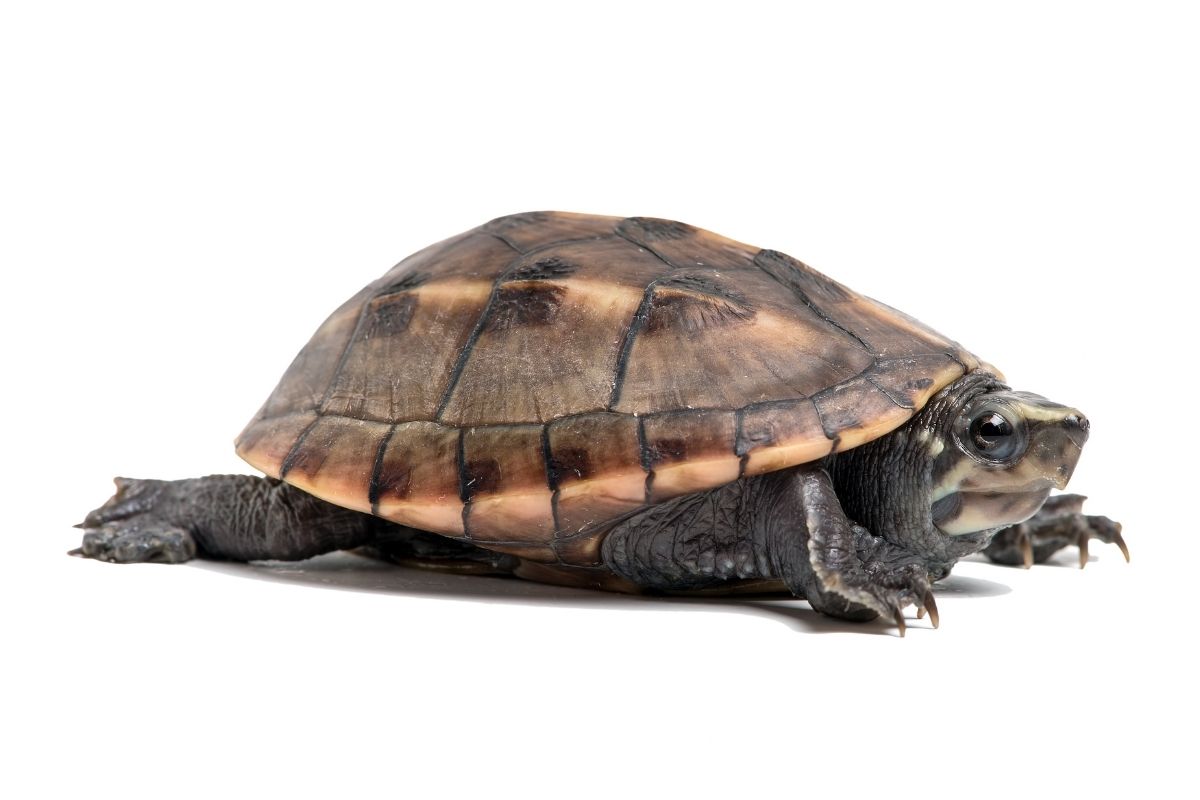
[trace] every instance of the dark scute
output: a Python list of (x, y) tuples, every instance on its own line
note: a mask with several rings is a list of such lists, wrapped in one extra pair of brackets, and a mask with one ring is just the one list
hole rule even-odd
[(548, 280), (567, 277), (578, 270), (578, 265), (567, 262), (556, 256), (551, 256), (539, 260), (531, 264), (523, 265), (513, 272), (508, 279), (512, 281), (537, 280)]
[(428, 281), (430, 277), (430, 273), (419, 271), (416, 271), (406, 274), (376, 293), (375, 297), (381, 297), (410, 290), (418, 287)]
[(672, 439), (657, 439), (648, 443), (648, 459), (651, 466), (666, 462), (677, 462), (686, 460), (688, 452), (688, 442), (684, 439), (674, 438)]
[(499, 487), (503, 475), (497, 459), (486, 458), (467, 461), (463, 471), (462, 499), (466, 501), (478, 494), (494, 493)]
[(372, 503), (376, 503), (383, 497), (402, 499), (409, 495), (411, 488), (412, 471), (409, 464), (391, 464), (381, 461), (377, 473), (370, 484), (369, 499)]
[(747, 307), (724, 300), (676, 293), (656, 293), (651, 299), (643, 332), (650, 335), (666, 331), (673, 331), (694, 334), (705, 329), (724, 327), (748, 321), (754, 318), (754, 311)]
[(414, 295), (402, 295), (394, 298), (390, 298), (375, 305), (368, 322), (360, 331), (360, 339), (365, 340), (387, 336), (394, 336), (406, 330), (419, 303), (419, 298)]
[(652, 243), (656, 241), (681, 239), (695, 234), (697, 229), (690, 225), (675, 221), (655, 218), (641, 217), (632, 217), (620, 221), (616, 226), (616, 232), (623, 237), (637, 243)]
[(565, 478), (573, 477), (577, 479), (582, 479), (592, 476), (593, 468), (588, 450), (576, 447), (568, 447), (552, 452), (549, 463), (549, 475), (551, 487), (557, 488), (561, 481)]
[(744, 294), (716, 282), (711, 275), (699, 274), (680, 273), (672, 275), (658, 284), (663, 287), (677, 287), (720, 298), (744, 307), (749, 308), (750, 304)]
[(755, 256), (754, 263), (777, 281), (810, 298), (837, 301), (846, 300), (849, 296), (846, 290), (838, 284), (797, 259), (778, 251), (763, 249)]
[(565, 291), (560, 285), (530, 285), (502, 286), (498, 293), (486, 326), (487, 331), (507, 330), (516, 327), (533, 325), (538, 326), (548, 325), (554, 322)]

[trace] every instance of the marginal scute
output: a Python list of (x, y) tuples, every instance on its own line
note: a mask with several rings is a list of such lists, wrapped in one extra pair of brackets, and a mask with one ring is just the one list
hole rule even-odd
[(351, 418), (326, 416), (318, 419), (303, 433), (285, 459), (281, 475), (290, 483), (323, 499), (335, 498), (340, 505), (366, 512), (371, 512), (370, 490), (374, 461), (369, 456), (377, 452), (381, 443), (390, 431), (390, 425)]
[(820, 393), (812, 398), (821, 420), (826, 437), (835, 442), (834, 449), (839, 452), (852, 448), (883, 435), (900, 426), (914, 414), (914, 409), (902, 407), (865, 377), (859, 377)]
[(650, 500), (656, 501), (723, 484), (736, 479), (739, 472), (739, 456), (735, 453), (737, 414), (726, 410), (692, 410), (657, 415), (643, 419), (644, 460), (654, 474), (650, 482)]
[(547, 437), (550, 454), (551, 484), (555, 490), (555, 505), (559, 537), (570, 536), (636, 510), (644, 504), (647, 473), (642, 467), (637, 419), (628, 415), (600, 412), (559, 419), (547, 426)]
[(535, 212), (504, 217), (432, 245), (405, 259), (334, 311), (296, 358), (272, 395), (238, 438), (238, 453), (253, 465), (335, 503), (535, 561), (584, 567), (599, 564), (599, 544), (611, 522), (668, 497), (713, 488), (731, 480), (806, 463), (886, 434), (911, 417), (933, 394), (981, 364), (974, 355), (912, 318), (855, 292), (783, 253), (755, 248), (673, 220)]
[(283, 463), (297, 441), (311, 425), (315, 423), (318, 416), (314, 409), (252, 421), (235, 440), (236, 451), (243, 459), (270, 477), (279, 478)]
[(390, 520), (428, 530), (455, 535), (462, 535), (462, 502), (460, 496), (459, 442), (461, 433), (458, 429), (427, 421), (414, 421), (393, 426), (381, 448), (373, 454), (373, 478), (375, 513)]
[(947, 354), (937, 353), (926, 355), (879, 361), (863, 374), (899, 406), (915, 409), (922, 408), (932, 395), (963, 373), (962, 368), (956, 360)]
[(474, 540), (512, 540), (516, 531), (533, 540), (551, 540), (554, 534), (551, 490), (549, 485), (542, 425), (515, 425), (465, 429), (463, 434), (460, 496), (467, 504), (465, 523), (468, 535)]
[(736, 454), (744, 459), (743, 475), (755, 475), (822, 458), (832, 452), (832, 444), (826, 435), (816, 408), (809, 398), (759, 404), (742, 409), (739, 418)]

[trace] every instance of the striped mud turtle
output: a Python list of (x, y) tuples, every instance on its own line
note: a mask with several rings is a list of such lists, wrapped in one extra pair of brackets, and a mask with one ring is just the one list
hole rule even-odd
[(237, 442), (238, 454), (269, 477), (219, 475), (171, 482), (118, 479), (116, 495), (85, 519), (82, 555), (113, 561), (184, 561), (196, 556), (242, 560), (305, 558), (336, 549), (359, 548), (399, 561), (617, 591), (683, 593), (790, 591), (824, 613), (857, 620), (883, 615), (904, 629), (903, 608), (913, 603), (937, 622), (930, 584), (948, 574), (956, 560), (981, 550), (998, 562), (1030, 565), (1073, 543), (1084, 561), (1090, 537), (1125, 547), (1112, 520), (1081, 514), (1082, 497), (1048, 495), (1067, 484), (1089, 432), (1081, 412), (1005, 386), (999, 373), (952, 341), (896, 310), (858, 294), (781, 252), (754, 248), (679, 222), (547, 212), (505, 216), (412, 255), (336, 309), (300, 353)]

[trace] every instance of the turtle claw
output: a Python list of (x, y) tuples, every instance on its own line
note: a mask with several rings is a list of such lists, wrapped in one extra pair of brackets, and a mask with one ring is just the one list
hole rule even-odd
[(1029, 569), (1034, 565), (1035, 559), (1032, 540), (1028, 533), (1023, 529), (1019, 529), (1017, 535), (1017, 541), (1021, 554), (1024, 569)]
[(940, 620), (938, 609), (932, 591), (927, 591), (923, 600), (923, 604), (920, 609), (919, 614), (919, 619), (927, 609), (933, 629), (938, 629)]
[(1117, 545), (1122, 553), (1127, 563), (1130, 563), (1130, 552), (1121, 534), (1121, 530), (1118, 522), (1117, 529), (1112, 535), (1112, 542)]
[(1076, 495), (1060, 495), (1051, 498), (1035, 516), (1026, 521), (999, 531), (983, 553), (997, 563), (1028, 568), (1037, 563), (1045, 563), (1055, 552), (1072, 545), (1078, 548), (1078, 559), (1080, 568), (1086, 567), (1090, 554), (1090, 540), (1116, 544), (1128, 562), (1128, 549), (1121, 535), (1121, 525), (1105, 516), (1086, 515), (1082, 513), (1083, 497)]

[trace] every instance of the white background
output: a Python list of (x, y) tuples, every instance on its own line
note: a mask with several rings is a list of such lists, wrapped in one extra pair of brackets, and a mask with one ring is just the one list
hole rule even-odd
[[(1196, 508), (1195, 271), (1197, 267), (1197, 26), (1183, 4), (883, 4), (656, 6), (646, 3), (456, 5), (65, 3), (5, 4), (0, 24), (0, 253), (3, 270), (3, 546), (0, 550), (0, 793), (7, 797), (315, 796), (752, 797), (973, 795), (1180, 796), (1194, 789)], [(938, 592), (942, 629), (914, 620), (905, 640), (883, 623), (856, 627), (817, 617), (804, 603), (645, 601), (486, 579), (446, 579), (337, 556), (299, 569), (214, 565), (121, 567), (66, 557), (84, 512), (107, 498), (113, 474), (169, 478), (243, 469), (230, 443), (329, 310), (411, 251), (502, 214), (543, 208), (681, 219), (749, 243), (783, 250), (957, 338), (1023, 387), (1084, 409), (1094, 430), (1072, 487), (1124, 524), (1134, 562), (1099, 544), (1082, 572), (1072, 552), (1030, 573), (966, 561)]]

